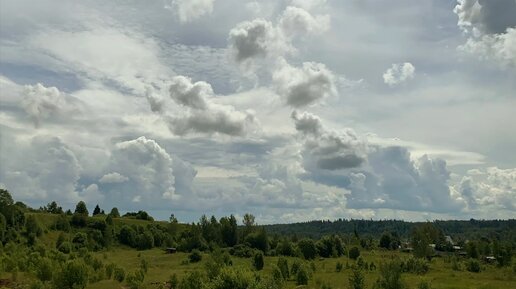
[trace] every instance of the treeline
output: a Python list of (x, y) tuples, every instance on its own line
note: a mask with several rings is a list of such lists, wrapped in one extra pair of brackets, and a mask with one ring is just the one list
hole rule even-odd
[[(280, 224), (266, 225), (264, 227), (269, 234), (276, 234), (286, 236), (308, 237), (317, 239), (324, 235), (339, 234), (358, 234), (364, 236), (370, 236), (374, 238), (379, 238), (383, 232), (395, 232), (402, 238), (409, 238), (411, 233), (415, 227), (422, 225), (427, 222), (409, 222), (398, 220), (370, 220), (348, 219), (338, 219), (333, 221), (327, 220), (321, 220), (288, 224)], [(516, 219), (502, 220), (477, 220), (473, 219), (465, 221), (455, 220), (436, 220), (431, 223), (447, 235), (451, 236), (455, 239), (474, 239), (487, 236), (491, 238), (516, 240)]]
[[(398, 221), (387, 221), (341, 220), (334, 222), (326, 221), (274, 226), (258, 226), (252, 214), (245, 214), (240, 225), (234, 215), (219, 218), (203, 216), (196, 223), (180, 224), (172, 214), (168, 222), (155, 222), (147, 212), (139, 211), (121, 216), (117, 208), (112, 208), (107, 215), (97, 204), (91, 217), (84, 201), (78, 202), (74, 211), (64, 211), (55, 201), (38, 209), (33, 209), (20, 202), (14, 202), (8, 191), (0, 189), (0, 271), (11, 272), (14, 280), (18, 271), (33, 273), (38, 279), (33, 288), (84, 288), (86, 284), (106, 279), (112, 279), (124, 282), (131, 288), (141, 288), (148, 265), (143, 259), (140, 267), (130, 272), (114, 264), (93, 257), (91, 251), (100, 251), (116, 246), (126, 246), (140, 250), (155, 248), (174, 248), (178, 251), (190, 253), (188, 262), (199, 262), (207, 253), (206, 272), (192, 272), (180, 281), (171, 275), (171, 288), (232, 288), (252, 289), (257, 288), (282, 288), (285, 281), (294, 281), (299, 285), (306, 284), (316, 270), (313, 260), (319, 258), (333, 258), (345, 256), (354, 262), (350, 265), (337, 263), (336, 272), (346, 269), (354, 270), (349, 281), (351, 288), (363, 288), (363, 271), (380, 269), (381, 276), (397, 276), (403, 272), (423, 274), (429, 270), (428, 260), (444, 252), (446, 260), (457, 270), (464, 268), (472, 272), (479, 272), (487, 257), (499, 267), (513, 266), (516, 273), (516, 265), (511, 262), (516, 249), (516, 243), (513, 237), (514, 228), (504, 227), (515, 221), (473, 221), (410, 223)], [(413, 257), (405, 261), (397, 260), (383, 264), (368, 262), (360, 256), (363, 250), (400, 250), (409, 249)], [(310, 227), (318, 223), (323, 231), (334, 223), (351, 227), (345, 230), (314, 235), (297, 233), (276, 233), (270, 228), (297, 228), (302, 225)], [(482, 228), (478, 233), (480, 237), (472, 239), (461, 238), (451, 241), (447, 238), (448, 232), (442, 229), (442, 223), (452, 226), (459, 224), (468, 224), (454, 231)], [(264, 256), (281, 256), (270, 276), (256, 275), (264, 266)], [(232, 257), (250, 258), (254, 271), (232, 268)], [(41, 238), (53, 230), (58, 235), (54, 245), (45, 245)], [(377, 288), (405, 288), (401, 287), (383, 287), (380, 276)], [(297, 261), (289, 264), (284, 257), (294, 257)], [(504, 232), (499, 232), (492, 227), (503, 228)], [(411, 231), (406, 233), (404, 228), (409, 225)], [(374, 226), (382, 232), (371, 231)]]

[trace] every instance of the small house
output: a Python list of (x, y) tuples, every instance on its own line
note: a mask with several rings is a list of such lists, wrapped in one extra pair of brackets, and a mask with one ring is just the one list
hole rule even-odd
[(166, 248), (165, 251), (167, 254), (173, 254), (177, 252), (177, 249), (176, 248), (168, 247), (170, 248)]

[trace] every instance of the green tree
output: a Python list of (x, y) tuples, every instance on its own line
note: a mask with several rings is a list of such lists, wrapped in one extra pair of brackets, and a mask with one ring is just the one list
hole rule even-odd
[(296, 279), (296, 285), (307, 285), (309, 280), (309, 274), (305, 266), (299, 266), (301, 267), (297, 270)]
[(120, 282), (120, 283), (124, 281), (126, 275), (124, 269), (120, 267), (116, 267), (113, 272), (113, 276), (116, 281)]
[(358, 267), (354, 267), (348, 279), (349, 283), (349, 288), (352, 289), (364, 289), (365, 287), (364, 280), (365, 280), (363, 272)]
[(73, 213), (83, 215), (88, 215), (89, 213), (87, 209), (86, 205), (84, 201), (81, 201), (76, 205), (75, 212)]
[(238, 243), (238, 238), (237, 223), (236, 218), (232, 215), (229, 217), (224, 217), (220, 219), (221, 230), (222, 240), (225, 245), (229, 247), (232, 247)]
[(1, 213), (0, 214), (0, 243), (2, 243), (4, 239), (4, 237), (7, 231), (7, 225), (5, 216)]
[(245, 238), (248, 234), (252, 233), (255, 225), (255, 216), (249, 213), (245, 213), (243, 218), (244, 230), (244, 232), (243, 237)]
[(305, 259), (313, 259), (316, 257), (317, 251), (315, 244), (315, 242), (311, 239), (305, 238), (307, 239), (303, 239), (298, 242), (298, 246), (302, 254)]
[(264, 265), (264, 257), (262, 252), (257, 252), (254, 256), (253, 261), (253, 265), (255, 269), (259, 271), (263, 269)]
[(356, 247), (352, 247), (349, 251), (349, 258), (354, 259), (352, 260), (357, 260), (360, 255), (360, 251), (358, 247), (354, 246)]
[(34, 215), (29, 215), (26, 220), (25, 226), (27, 235), (33, 235), (38, 236), (38, 237), (42, 235), (43, 231), (42, 227), (41, 226)]
[(117, 208), (115, 207), (113, 207), (109, 214), (111, 216), (114, 218), (119, 218), (120, 216), (120, 214)]
[(83, 261), (78, 260), (74, 260), (68, 262), (62, 269), (58, 274), (56, 274), (53, 282), (56, 289), (81, 289), (85, 288), (88, 282), (88, 269), (86, 265)]
[(135, 271), (128, 274), (126, 278), (126, 282), (130, 289), (140, 289), (143, 283), (145, 277), (145, 273), (143, 270), (139, 269)]
[(407, 287), (403, 281), (401, 277), (402, 271), (402, 267), (400, 262), (396, 260), (380, 265), (380, 276), (375, 284), (374, 289), (406, 289)]
[(390, 249), (391, 239), (391, 234), (387, 233), (383, 233), (380, 239), (379, 246), (381, 248)]
[(101, 210), (98, 204), (97, 204), (94, 209), (94, 210), (92, 214), (93, 216), (98, 215), (101, 213)]
[(285, 258), (280, 257), (277, 262), (277, 267), (279, 268), (283, 280), (288, 280), (290, 276), (289, 266), (288, 264), (288, 260)]
[(200, 271), (192, 271), (186, 275), (181, 281), (178, 286), (178, 289), (204, 289), (206, 288), (205, 283), (205, 278)]
[(195, 263), (201, 261), (202, 259), (202, 255), (200, 251), (196, 249), (194, 251), (193, 249), (189, 256), (189, 259), (191, 263)]

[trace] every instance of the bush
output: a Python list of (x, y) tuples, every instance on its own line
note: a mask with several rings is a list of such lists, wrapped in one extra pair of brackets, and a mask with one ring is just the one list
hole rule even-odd
[(193, 250), (189, 256), (189, 260), (191, 263), (195, 263), (201, 261), (202, 259), (202, 255), (200, 251), (196, 249), (194, 250)]
[(254, 257), (253, 260), (253, 265), (255, 269), (259, 271), (263, 269), (264, 265), (264, 258), (263, 253), (259, 252), (257, 252)]
[(56, 278), (54, 280), (54, 287), (62, 289), (81, 289), (85, 288), (88, 282), (88, 269), (86, 265), (83, 261), (74, 260), (67, 263), (63, 268), (59, 274), (56, 274)]
[(143, 283), (145, 275), (144, 271), (140, 269), (138, 270), (137, 270), (128, 274), (126, 279), (127, 285), (128, 285), (130, 289), (139, 289)]
[(354, 268), (352, 272), (349, 277), (349, 288), (352, 289), (363, 289), (365, 288), (364, 281), (364, 276), (362, 272), (359, 268)]
[(337, 262), (336, 265), (336, 272), (341, 272), (343, 268), (343, 264), (341, 262)]
[(406, 284), (402, 281), (401, 277), (402, 271), (402, 266), (400, 262), (396, 260), (380, 265), (380, 276), (376, 283), (374, 287), (376, 289), (403, 289), (407, 288)]
[(126, 276), (124, 269), (120, 267), (116, 267), (113, 272), (113, 276), (115, 280), (119, 282), (123, 282), (125, 278), (125, 274)]
[(417, 274), (423, 274), (427, 273), (429, 269), (429, 265), (427, 261), (423, 259), (419, 258), (414, 258), (412, 257), (407, 260), (404, 265), (403, 271), (406, 272)]
[(429, 282), (425, 280), (422, 280), (418, 285), (417, 289), (431, 289), (431, 286)]
[(477, 260), (473, 259), (471, 259), (467, 262), (466, 267), (469, 272), (472, 272), (477, 273), (481, 271), (480, 264)]
[(313, 259), (316, 257), (317, 251), (315, 244), (315, 242), (311, 239), (304, 239), (298, 242), (298, 247), (301, 252), (301, 253), (305, 259)]
[(172, 274), (169, 279), (170, 289), (177, 289), (179, 284), (179, 281), (177, 276), (174, 272), (173, 276)]
[(36, 270), (36, 277), (42, 281), (50, 281), (52, 278), (54, 268), (51, 260), (47, 258), (42, 258), (39, 262), (39, 263)]
[(281, 275), (283, 280), (288, 280), (290, 276), (289, 271), (288, 260), (284, 258), (280, 257), (277, 262), (277, 266), (280, 271)]
[(349, 258), (354, 259), (352, 260), (356, 260), (360, 255), (360, 251), (358, 247), (352, 247), (349, 251)]
[(306, 270), (305, 266), (300, 266), (299, 270), (297, 270), (296, 279), (296, 285), (306, 285), (308, 284), (309, 276), (307, 269)]
[(198, 271), (193, 271), (189, 273), (181, 280), (181, 281), (178, 286), (178, 289), (204, 289), (205, 287), (205, 279), (203, 275)]
[(112, 263), (109, 264), (105, 267), (105, 271), (107, 279), (111, 279), (113, 276), (113, 274), (116, 268), (116, 264)]
[(62, 242), (57, 249), (61, 252), (67, 254), (69, 254), (72, 250), (73, 247), (71, 243), (69, 242)]
[(255, 279), (253, 275), (250, 271), (239, 269), (235, 269), (227, 267), (222, 269), (220, 274), (214, 281), (211, 288), (216, 289), (248, 289)]

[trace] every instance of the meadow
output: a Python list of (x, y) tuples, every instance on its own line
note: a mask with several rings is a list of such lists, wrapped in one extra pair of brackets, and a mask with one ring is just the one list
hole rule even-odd
[[(446, 234), (454, 231), (439, 227), (439, 223), (403, 224), (412, 227), (400, 236), (393, 228), (380, 227), (393, 222), (358, 221), (367, 225), (369, 231), (366, 235), (354, 226), (352, 230), (333, 231), (329, 234), (319, 234), (315, 237), (299, 237), (294, 225), (281, 225), (294, 233), (272, 233), (255, 223), (252, 215), (246, 213), (240, 226), (234, 216), (219, 218), (202, 216), (197, 223), (181, 224), (172, 215), (169, 221), (156, 221), (144, 211), (120, 215), (115, 207), (107, 215), (97, 206), (91, 216), (84, 203), (79, 202), (74, 212), (65, 212), (54, 203), (38, 209), (29, 208), (23, 204), (10, 201), (0, 204), (0, 288), (55, 289), (275, 289), (307, 288), (320, 289), (506, 289), (516, 289), (516, 263), (513, 257), (515, 250), (513, 221), (469, 221), (459, 226), (453, 223), (458, 241), (450, 241), (451, 237)], [(340, 220), (333, 223), (329, 222), (300, 224), (314, 233), (318, 227), (351, 224), (355, 221)], [(10, 195), (2, 190), (2, 200), (9, 200)]]

